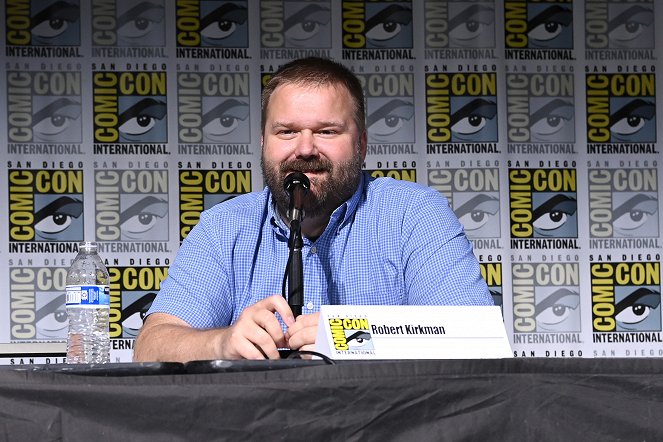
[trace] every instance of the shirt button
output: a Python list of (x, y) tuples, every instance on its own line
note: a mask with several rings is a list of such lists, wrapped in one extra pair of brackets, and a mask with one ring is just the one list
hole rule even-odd
[(312, 254), (316, 254), (317, 252), (317, 248), (314, 246), (312, 246), (310, 250)]
[(313, 303), (309, 301), (306, 306), (308, 310), (313, 310)]

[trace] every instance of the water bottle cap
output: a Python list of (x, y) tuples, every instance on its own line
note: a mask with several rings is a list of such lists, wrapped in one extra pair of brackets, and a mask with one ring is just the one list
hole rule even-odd
[(79, 244), (79, 249), (85, 250), (88, 251), (92, 251), (97, 249), (97, 245), (96, 242), (90, 241), (81, 241)]

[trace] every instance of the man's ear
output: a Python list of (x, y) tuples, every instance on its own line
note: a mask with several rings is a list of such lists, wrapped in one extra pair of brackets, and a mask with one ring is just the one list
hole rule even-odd
[(367, 153), (367, 130), (366, 132), (365, 128), (360, 137), (360, 151), (362, 160), (362, 164), (365, 160), (366, 155)]

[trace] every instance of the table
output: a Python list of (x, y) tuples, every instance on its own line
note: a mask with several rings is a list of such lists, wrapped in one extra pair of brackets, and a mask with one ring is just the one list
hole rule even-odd
[(129, 370), (120, 375), (86, 375), (5, 367), (0, 370), (0, 440), (129, 441), (281, 440), (349, 440), (530, 441), (620, 440), (663, 441), (663, 359), (539, 359), (470, 360), (350, 361), (333, 365), (306, 365), (294, 368), (214, 373), (189, 373), (186, 366), (172, 366), (169, 374), (132, 375)]

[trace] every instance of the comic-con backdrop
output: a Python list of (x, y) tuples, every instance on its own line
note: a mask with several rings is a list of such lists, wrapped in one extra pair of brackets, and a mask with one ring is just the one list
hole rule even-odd
[(369, 136), (365, 167), (372, 175), (419, 182), (443, 193), (466, 229), (495, 302), (500, 305), (515, 357), (663, 357), (661, 299), (661, 218), (659, 200), (662, 124), (660, 91), (663, 31), (654, 18), (663, 16), (663, 4), (654, 0), (480, 0), (376, 1), (306, 0), (223, 1), (207, 0), (4, 0), (2, 11), (0, 113), (0, 289), (0, 345), (4, 364), (25, 362), (21, 352), (38, 348), (37, 361), (60, 361), (67, 327), (64, 300), (65, 273), (82, 239), (97, 241), (111, 276), (111, 327), (114, 361), (130, 361), (134, 339), (180, 245), (205, 209), (232, 197), (264, 187), (260, 167), (260, 87), (285, 61), (308, 55), (330, 57), (349, 65), (364, 84)]

